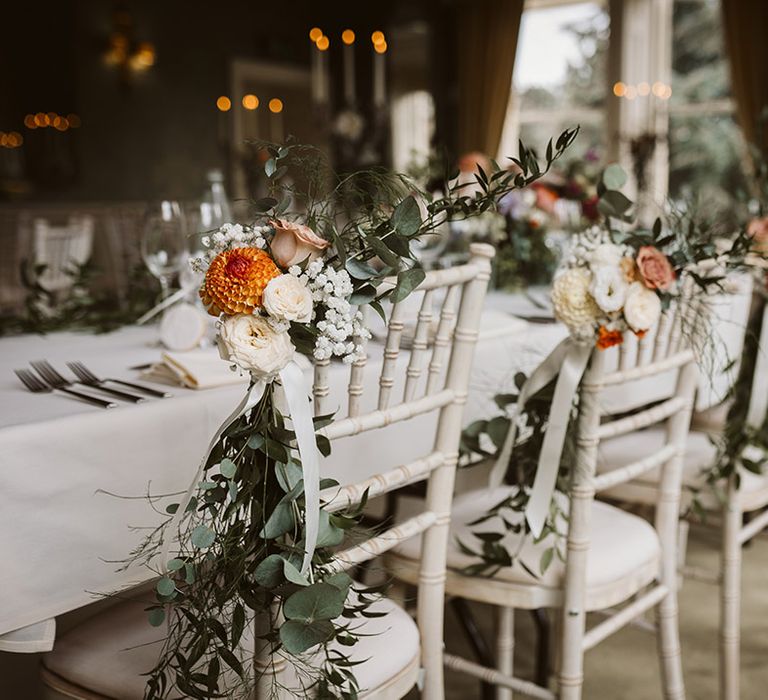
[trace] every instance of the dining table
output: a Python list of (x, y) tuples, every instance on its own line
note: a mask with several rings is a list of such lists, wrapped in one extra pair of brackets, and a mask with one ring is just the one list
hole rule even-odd
[[(214, 432), (243, 397), (248, 380), (205, 389), (163, 386), (171, 396), (134, 403), (117, 401), (117, 407), (106, 410), (58, 392), (39, 394), (29, 392), (13, 373), (33, 361), (46, 359), (62, 372), (69, 361), (81, 361), (98, 376), (145, 382), (136, 368), (158, 362), (162, 352), (156, 326), (128, 326), (110, 333), (59, 332), (46, 335), (25, 335), (0, 339), (0, 586), (0, 651), (34, 652), (51, 650), (55, 640), (55, 618), (107, 596), (145, 583), (158, 575), (146, 566), (124, 564), (149, 531), (166, 519), (165, 508), (187, 490)], [(464, 424), (500, 413), (493, 400), (494, 394), (515, 391), (515, 374), (529, 373), (569, 334), (540, 300), (496, 291), (488, 296), (482, 319), (465, 409)], [(406, 463), (430, 452), (436, 416), (422, 416), (389, 428), (385, 445), (374, 431), (337, 441), (321, 465), (322, 476), (343, 483), (362, 480), (396, 464)], [(383, 355), (382, 337), (369, 340), (364, 378), (363, 411), (374, 408)], [(350, 367), (333, 361), (329, 371), (330, 405), (344, 416)], [(664, 393), (661, 380), (627, 396), (607, 396), (605, 410), (615, 412), (648, 402)], [(395, 376), (403, 382), (409, 351), (401, 351)], [(312, 384), (311, 363), (304, 363), (308, 393)], [(215, 346), (204, 351), (216, 356)]]

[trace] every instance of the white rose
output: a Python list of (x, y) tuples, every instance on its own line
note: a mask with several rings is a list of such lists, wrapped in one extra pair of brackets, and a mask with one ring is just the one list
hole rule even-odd
[(661, 300), (655, 291), (649, 289), (639, 282), (635, 282), (630, 287), (627, 293), (623, 311), (625, 319), (630, 328), (635, 332), (646, 331), (657, 322), (661, 314)]
[(249, 371), (258, 379), (271, 380), (292, 360), (295, 350), (287, 331), (276, 331), (266, 318), (247, 314), (238, 314), (225, 317), (220, 324), (217, 342), (222, 359), (232, 362)]
[(590, 265), (594, 268), (601, 266), (618, 266), (620, 260), (623, 256), (623, 252), (621, 247), (617, 245), (609, 243), (603, 243), (596, 247), (589, 256)]
[(279, 320), (307, 323), (311, 320), (313, 306), (311, 293), (305, 284), (296, 277), (290, 274), (284, 274), (270, 280), (263, 293), (263, 306), (269, 315)]
[(623, 273), (619, 267), (609, 266), (601, 266), (594, 269), (590, 291), (594, 299), (601, 310), (607, 313), (618, 311), (624, 304), (628, 288)]

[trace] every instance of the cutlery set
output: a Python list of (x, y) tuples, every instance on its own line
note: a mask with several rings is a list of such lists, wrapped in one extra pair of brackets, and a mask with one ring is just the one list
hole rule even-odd
[[(171, 394), (151, 387), (114, 378), (100, 378), (92, 372), (81, 362), (67, 362), (68, 366), (75, 378), (69, 379), (62, 375), (48, 361), (31, 361), (33, 371), (28, 369), (13, 370), (16, 375), (28, 390), (34, 393), (44, 393), (59, 392), (103, 408), (113, 408), (117, 406), (115, 399), (134, 403), (141, 403), (150, 397), (163, 398), (171, 396)], [(108, 399), (75, 389), (78, 385), (106, 395)], [(141, 393), (126, 392), (123, 386)], [(119, 389), (109, 385), (119, 385)]]

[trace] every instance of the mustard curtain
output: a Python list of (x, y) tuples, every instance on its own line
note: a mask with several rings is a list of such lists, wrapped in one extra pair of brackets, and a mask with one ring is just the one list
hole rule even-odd
[(493, 158), (497, 155), (512, 84), (512, 78), (520, 24), (524, 0), (467, 0), (458, 4), (458, 23), (457, 41), (459, 98), (458, 105), (458, 153), (462, 154), (472, 151), (479, 151)]
[(762, 127), (758, 122), (762, 111), (768, 107), (768, 31), (768, 0), (722, 0), (725, 41), (729, 56), (733, 96), (736, 102), (739, 121), (746, 140), (760, 148), (764, 155), (768, 157), (768, 130), (764, 121)]

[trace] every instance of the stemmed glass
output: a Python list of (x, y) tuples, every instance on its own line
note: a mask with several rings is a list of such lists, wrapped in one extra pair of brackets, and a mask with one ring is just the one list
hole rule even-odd
[(150, 207), (145, 218), (141, 249), (143, 259), (148, 269), (160, 281), (162, 300), (168, 297), (173, 276), (178, 273), (188, 264), (189, 254), (186, 225), (186, 221), (180, 204), (174, 201), (164, 200)]

